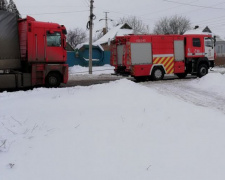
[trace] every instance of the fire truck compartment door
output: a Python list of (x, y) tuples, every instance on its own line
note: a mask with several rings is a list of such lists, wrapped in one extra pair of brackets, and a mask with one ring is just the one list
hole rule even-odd
[(150, 43), (131, 43), (131, 60), (133, 65), (138, 64), (151, 64), (152, 62), (152, 44)]
[(174, 49), (175, 57), (175, 61), (183, 61), (185, 58), (184, 45), (184, 41), (182, 40), (175, 40), (174, 43)]
[(117, 55), (118, 61), (118, 65), (122, 65), (124, 52), (124, 45), (118, 45), (117, 48)]

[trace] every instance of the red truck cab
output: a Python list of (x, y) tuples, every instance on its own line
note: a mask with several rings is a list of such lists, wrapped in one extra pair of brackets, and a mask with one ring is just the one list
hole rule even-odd
[(67, 32), (65, 27), (56, 23), (40, 22), (29, 16), (24, 19), (18, 19), (16, 14), (9, 12), (0, 10), (0, 89), (9, 89), (29, 87), (39, 86), (58, 87), (62, 83), (67, 83), (68, 79), (68, 64), (66, 64), (67, 57), (66, 46), (66, 36)]
[(19, 28), (19, 37), (20, 43), (21, 61), (23, 65), (24, 70), (31, 74), (31, 80), (32, 86), (40, 85), (44, 85), (51, 87), (56, 87), (60, 85), (60, 83), (67, 83), (68, 79), (68, 65), (65, 63), (67, 58), (66, 47), (66, 29), (65, 27), (55, 23), (41, 22), (35, 21), (35, 19), (29, 16), (25, 19), (20, 19), (18, 24)]
[(31, 72), (32, 76), (32, 86), (45, 84), (48, 86), (59, 86), (60, 83), (67, 83), (68, 79), (68, 66), (69, 65), (65, 64), (67, 58), (66, 47), (66, 28), (62, 25), (54, 23), (42, 22), (35, 21), (35, 19), (29, 16), (25, 19), (20, 19), (18, 23), (20, 44), (21, 60), (25, 71)]

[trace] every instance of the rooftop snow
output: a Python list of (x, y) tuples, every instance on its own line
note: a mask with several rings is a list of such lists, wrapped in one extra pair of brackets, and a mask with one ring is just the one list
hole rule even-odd
[(102, 44), (106, 43), (110, 40), (111, 42), (114, 38), (115, 39), (116, 36), (122, 36), (130, 34), (133, 34), (134, 33), (132, 29), (120, 29), (126, 24), (121, 24), (113, 28), (106, 34), (101, 38), (94, 43), (95, 44)]

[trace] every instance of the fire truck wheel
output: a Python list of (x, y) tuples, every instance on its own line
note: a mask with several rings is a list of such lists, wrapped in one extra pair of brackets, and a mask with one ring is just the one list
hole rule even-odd
[(198, 68), (198, 72), (197, 76), (201, 78), (202, 77), (206, 75), (207, 73), (208, 75), (208, 68), (206, 64), (200, 64)]
[(175, 74), (178, 78), (182, 79), (186, 77), (187, 75), (187, 73), (177, 73), (179, 74)]
[(48, 87), (58, 87), (60, 85), (61, 81), (61, 77), (59, 73), (55, 72), (52, 72), (48, 74), (45, 80), (47, 88)]
[(151, 75), (153, 80), (157, 81), (158, 80), (162, 80), (164, 77), (164, 71), (162, 70), (163, 69), (158, 67), (154, 69)]

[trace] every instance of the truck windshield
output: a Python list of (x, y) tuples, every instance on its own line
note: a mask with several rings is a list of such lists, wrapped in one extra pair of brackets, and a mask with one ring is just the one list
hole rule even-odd
[(55, 32), (53, 33), (47, 32), (47, 43), (48, 47), (60, 47), (61, 45), (61, 36), (60, 32)]
[(214, 45), (213, 40), (212, 38), (211, 38), (205, 38), (205, 46), (208, 47), (213, 47), (213, 43)]

